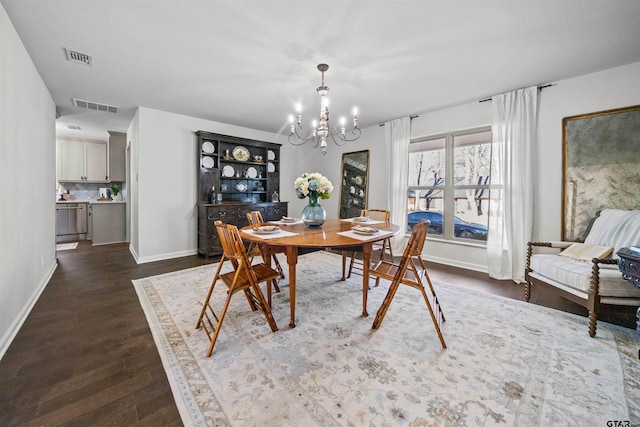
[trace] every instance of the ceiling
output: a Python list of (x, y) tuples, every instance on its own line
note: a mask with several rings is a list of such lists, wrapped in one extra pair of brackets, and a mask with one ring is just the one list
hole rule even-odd
[[(414, 115), (480, 99), (520, 87), (547, 83), (640, 61), (640, 0), (530, 0), (419, 1), (399, 0), (377, 1), (212, 0), (208, 1), (112, 0), (0, 0), (50, 91), (59, 111), (58, 132), (74, 135), (126, 130), (138, 106), (161, 110), (276, 133), (288, 134), (288, 117), (297, 102), (302, 104), (304, 124), (318, 115), (319, 103), (315, 88), (321, 84), (317, 63), (329, 63), (324, 82), (330, 89), (332, 121), (358, 107), (360, 128), (368, 127), (398, 117)], [(120, 107), (117, 114), (74, 108), (72, 97)], [(67, 61), (64, 47), (94, 56), (92, 67)], [(70, 131), (68, 126), (79, 126), (82, 130)]]

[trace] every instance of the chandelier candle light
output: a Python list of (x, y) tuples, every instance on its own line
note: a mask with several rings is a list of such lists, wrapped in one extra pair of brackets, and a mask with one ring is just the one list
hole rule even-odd
[(320, 121), (313, 120), (311, 134), (307, 136), (302, 136), (303, 130), (301, 120), (301, 104), (296, 105), (297, 112), (295, 120), (293, 115), (289, 116), (290, 127), (289, 142), (293, 145), (302, 145), (307, 142), (311, 141), (314, 148), (320, 147), (324, 156), (327, 152), (327, 139), (329, 136), (336, 145), (341, 146), (347, 141), (355, 141), (360, 137), (361, 131), (358, 126), (357, 108), (353, 108), (353, 127), (350, 133), (354, 137), (348, 137), (345, 131), (346, 119), (341, 116), (340, 123), (340, 131), (330, 127), (329, 122), (329, 101), (327, 96), (329, 89), (324, 82), (324, 73), (330, 67), (326, 64), (319, 64), (317, 67), (322, 74), (322, 84), (316, 89), (321, 98), (320, 107)]
[(302, 176), (297, 178), (294, 183), (296, 194), (298, 198), (303, 199), (307, 197), (309, 200), (307, 205), (302, 212), (302, 221), (309, 227), (320, 226), (325, 222), (326, 216), (326, 212), (323, 206), (319, 204), (318, 199), (329, 199), (333, 186), (327, 178), (318, 173), (303, 173)]

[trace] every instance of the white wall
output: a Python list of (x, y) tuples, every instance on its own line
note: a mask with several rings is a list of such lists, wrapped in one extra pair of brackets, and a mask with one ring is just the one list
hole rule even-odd
[(127, 136), (132, 142), (132, 193), (129, 198), (132, 205), (132, 229), (131, 250), (139, 263), (195, 254), (197, 250), (197, 175), (198, 171), (196, 130), (203, 130), (217, 133), (278, 143), (278, 136), (273, 134), (191, 117), (140, 107), (130, 127), (131, 134)]
[[(281, 201), (289, 201), (289, 215), (298, 216), (307, 202), (296, 198), (292, 183), (302, 172), (319, 172), (327, 176), (335, 186), (332, 198), (322, 201), (329, 217), (337, 217), (340, 192), (340, 166), (342, 153), (370, 149), (369, 208), (386, 208), (389, 172), (384, 152), (384, 127), (377, 125), (364, 129), (360, 139), (340, 147), (330, 143), (326, 157), (309, 145), (297, 147), (286, 143), (286, 135), (277, 135), (200, 119), (140, 107), (128, 136), (136, 146), (132, 153), (133, 172), (132, 181), (139, 173), (139, 200), (132, 198), (132, 249), (139, 262), (175, 257), (195, 253), (197, 245), (197, 214), (196, 209), (197, 171), (195, 130), (200, 130), (281, 143)], [(535, 159), (535, 202), (534, 239), (560, 239), (562, 143), (561, 120), (566, 116), (632, 105), (640, 103), (640, 62), (626, 66), (562, 81), (542, 91), (540, 99), (538, 142), (540, 160)], [(412, 138), (489, 125), (491, 121), (491, 103), (474, 101), (433, 112), (420, 113), (412, 121)], [(486, 272), (486, 253), (484, 247), (472, 244), (463, 245), (431, 240), (426, 246), (426, 259)], [(137, 136), (130, 134), (137, 127)]]
[[(289, 144), (285, 135), (279, 135), (192, 117), (141, 107), (137, 111), (127, 133), (127, 138), (132, 142), (131, 153), (131, 170), (128, 201), (131, 206), (131, 252), (139, 263), (190, 255), (197, 253), (197, 184), (198, 172), (196, 131), (200, 130), (282, 144), (280, 168), (280, 200), (289, 202), (289, 215), (298, 216), (308, 201), (296, 198), (293, 182), (304, 172), (319, 172), (325, 174), (336, 187), (330, 199), (322, 201), (329, 217), (338, 217), (340, 172), (342, 153), (370, 149), (372, 160), (384, 164), (384, 154), (382, 150), (384, 139), (383, 128), (365, 129), (362, 134), (373, 133), (375, 137), (361, 139), (341, 147), (330, 144), (327, 156), (309, 145), (296, 147)], [(372, 173), (373, 189), (386, 184), (386, 172), (377, 169)], [(386, 193), (378, 193), (379, 197), (386, 202)]]
[(55, 106), (50, 94), (17, 34), (3, 7), (0, 4), (0, 358), (4, 355), (9, 345), (50, 278), (56, 266), (55, 247)]
[[(534, 240), (559, 240), (561, 228), (562, 146), (562, 119), (568, 116), (640, 104), (640, 63), (636, 63), (558, 82), (553, 86), (542, 90), (540, 96), (538, 131), (538, 155), (532, 160), (535, 164), (534, 236)], [(363, 136), (357, 141), (338, 148), (330, 143), (328, 154), (324, 157), (309, 147), (291, 147), (307, 156), (298, 159), (297, 165), (305, 168), (299, 171), (316, 170), (325, 173), (336, 186), (335, 195), (323, 202), (330, 216), (337, 217), (338, 211), (340, 172), (339, 168), (342, 152), (370, 149), (370, 173), (368, 207), (373, 208), (386, 208), (389, 173), (384, 155), (384, 126), (373, 126), (363, 130)], [(412, 121), (411, 134), (413, 138), (490, 125), (492, 119), (491, 102), (473, 102), (468, 103), (432, 112), (419, 113)], [(474, 244), (462, 245), (430, 239), (425, 248), (425, 258), (434, 261), (480, 271), (486, 271), (486, 249)], [(305, 201), (292, 205), (300, 212)]]
[[(562, 141), (562, 118), (569, 116), (640, 104), (640, 62), (557, 82), (555, 86), (543, 89), (540, 94), (537, 146), (538, 152), (534, 161), (534, 240), (559, 240), (561, 236)], [(419, 117), (413, 119), (411, 133), (414, 138), (487, 125), (491, 123), (491, 102), (473, 102), (433, 112), (419, 113)], [(426, 259), (480, 271), (486, 271), (486, 252), (484, 248), (471, 245), (456, 245), (431, 239), (425, 247)], [(385, 159), (380, 157), (375, 150), (384, 142), (384, 131), (378, 126), (366, 129), (358, 143), (372, 148), (369, 207), (384, 207), (387, 188), (386, 181)]]
[(560, 240), (561, 235), (562, 187), (562, 119), (565, 117), (635, 105), (640, 105), (640, 62), (557, 82), (557, 85), (542, 90), (540, 98), (538, 137), (537, 173), (535, 177), (534, 227), (533, 231), (535, 240)]

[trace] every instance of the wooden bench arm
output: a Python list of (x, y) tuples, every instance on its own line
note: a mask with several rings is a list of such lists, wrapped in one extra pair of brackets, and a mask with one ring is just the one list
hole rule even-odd
[(526, 268), (526, 272), (531, 272), (530, 265), (530, 261), (534, 246), (535, 247), (546, 247), (551, 248), (564, 249), (568, 247), (575, 242), (556, 241), (549, 241), (545, 242), (528, 242), (527, 245)]
[(574, 243), (576, 243), (577, 242), (557, 241), (549, 241), (545, 242), (528, 242), (528, 246), (530, 247), (534, 246), (539, 247), (544, 247), (559, 248), (564, 249), (570, 246)]
[(616, 259), (608, 258), (604, 259), (598, 258), (594, 258), (591, 260), (593, 264), (597, 264), (610, 265), (618, 264), (618, 260)]

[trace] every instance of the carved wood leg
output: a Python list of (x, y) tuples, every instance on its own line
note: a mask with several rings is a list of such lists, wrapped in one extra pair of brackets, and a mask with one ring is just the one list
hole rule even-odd
[(298, 255), (298, 248), (294, 246), (288, 246), (286, 250), (287, 260), (289, 267), (289, 281), (290, 303), (290, 321), (289, 325), (291, 328), (295, 328), (295, 309), (296, 287), (296, 267)]
[(589, 315), (589, 334), (592, 338), (595, 337), (596, 333), (596, 326), (597, 316), (595, 312), (590, 310)]
[(530, 301), (531, 291), (531, 282), (527, 282), (529, 281), (525, 282), (524, 291), (524, 298), (526, 302), (528, 302)]

